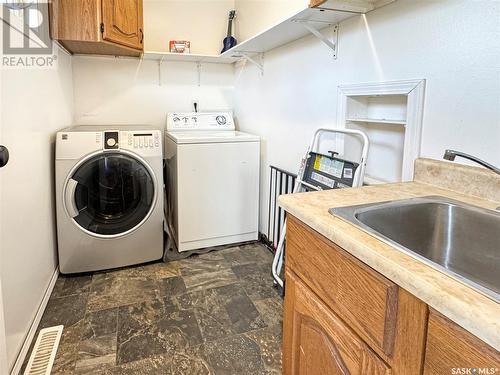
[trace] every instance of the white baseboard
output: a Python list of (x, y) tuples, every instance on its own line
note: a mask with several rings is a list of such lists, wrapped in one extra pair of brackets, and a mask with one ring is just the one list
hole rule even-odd
[(17, 358), (13, 368), (10, 375), (18, 375), (24, 362), (24, 361), (34, 337), (52, 292), (54, 288), (56, 282), (59, 275), (59, 270), (60, 269), (56, 268), (52, 276), (36, 314), (31, 325), (20, 352)]

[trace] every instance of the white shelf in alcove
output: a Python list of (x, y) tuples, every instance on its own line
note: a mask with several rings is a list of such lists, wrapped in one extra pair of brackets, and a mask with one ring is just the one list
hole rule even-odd
[[(378, 120), (373, 117), (391, 118), (392, 116), (397, 117), (406, 117), (406, 121), (399, 121), (393, 127), (394, 131), (404, 130), (404, 141), (402, 157), (401, 181), (411, 181), (413, 178), (413, 166), (415, 159), (419, 157), (421, 140), (425, 87), (425, 79), (409, 80), (364, 83), (344, 84), (339, 86), (339, 90), (337, 112), (337, 122), (342, 127), (348, 127), (348, 124), (363, 124), (363, 120), (368, 129), (368, 124), (367, 119)], [(393, 96), (405, 96), (406, 100), (404, 113), (363, 113), (362, 108), (354, 108), (356, 112), (352, 111), (350, 107), (352, 98), (367, 97), (390, 98)], [(339, 138), (337, 146), (337, 150), (343, 151), (343, 144)]]
[(373, 123), (388, 124), (402, 125), (406, 125), (406, 120), (390, 119), (382, 119), (362, 118), (347, 118), (346, 121), (355, 122)]

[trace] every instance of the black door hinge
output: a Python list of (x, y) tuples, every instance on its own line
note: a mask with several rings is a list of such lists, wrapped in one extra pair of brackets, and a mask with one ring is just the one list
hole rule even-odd
[(104, 33), (104, 23), (101, 23), (100, 26), (100, 32), (103, 33)]

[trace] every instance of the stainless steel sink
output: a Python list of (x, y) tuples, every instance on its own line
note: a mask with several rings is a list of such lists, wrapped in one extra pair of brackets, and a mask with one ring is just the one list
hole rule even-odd
[(500, 212), (480, 208), (439, 196), (425, 197), (363, 205), (335, 208), (330, 209), (330, 213), (340, 217), (362, 228), (372, 235), (389, 243), (401, 250), (424, 261), (430, 265), (459, 279), (496, 300), (500, 302)]

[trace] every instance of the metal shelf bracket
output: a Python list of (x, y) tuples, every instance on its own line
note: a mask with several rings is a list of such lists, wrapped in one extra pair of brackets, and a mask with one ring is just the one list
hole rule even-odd
[(262, 76), (264, 75), (264, 67), (263, 58), (264, 54), (259, 52), (258, 57), (259, 62), (256, 59), (249, 56), (249, 53), (245, 52), (238, 52), (239, 55), (241, 55), (241, 58), (249, 62), (257, 67), (260, 71)]
[(331, 40), (315, 28), (308, 24), (308, 22), (313, 22), (317, 23), (318, 21), (305, 20), (299, 19), (295, 19), (292, 21), (300, 24), (312, 34), (316, 37), (333, 51), (333, 58), (337, 60), (338, 44), (338, 39), (339, 25), (333, 25), (333, 36)]
[(197, 81), (198, 87), (201, 87), (201, 80), (202, 68), (202, 64), (201, 62), (197, 62)]
[(162, 55), (161, 60), (158, 61), (158, 86), (162, 86), (162, 65), (164, 58)]

